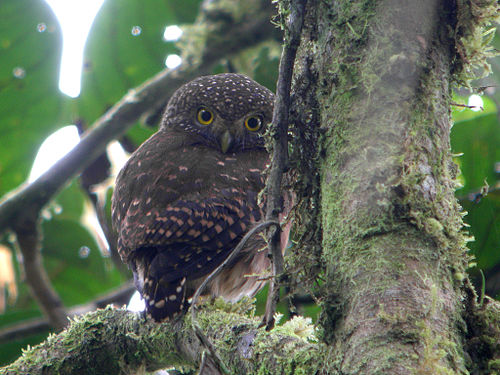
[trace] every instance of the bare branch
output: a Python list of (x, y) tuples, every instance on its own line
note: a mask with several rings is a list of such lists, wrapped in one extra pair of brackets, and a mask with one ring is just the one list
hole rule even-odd
[[(279, 215), (282, 210), (282, 198), (281, 189), (282, 177), (288, 162), (288, 143), (287, 139), (290, 104), (290, 93), (293, 70), (297, 49), (299, 45), (306, 4), (307, 0), (291, 0), (290, 5), (290, 15), (285, 26), (285, 40), (280, 63), (271, 133), (273, 142), (272, 164), (266, 186), (267, 196), (266, 221), (279, 221)], [(281, 231), (279, 227), (275, 227), (270, 230), (269, 237), (269, 246), (272, 259), (274, 277), (270, 284), (263, 324), (269, 329), (274, 326), (274, 315), (279, 297), (280, 284), (279, 279), (284, 271), (284, 262), (281, 247)]]

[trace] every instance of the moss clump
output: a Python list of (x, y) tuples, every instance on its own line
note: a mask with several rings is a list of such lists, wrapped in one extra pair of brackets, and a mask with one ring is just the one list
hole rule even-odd
[(467, 0), (457, 1), (456, 14), (456, 22), (453, 28), (450, 32), (455, 42), (454, 76), (453, 77), (457, 84), (469, 87), (472, 80), (487, 76), (491, 70), (490, 65), (487, 60), (492, 57), (496, 56), (498, 53), (490, 44), (493, 39), (496, 29), (492, 26), (500, 22), (500, 4), (495, 0), (485, 0), (479, 1)]
[(284, 323), (283, 325), (275, 327), (273, 331), (277, 333), (281, 333), (288, 336), (298, 338), (307, 342), (317, 342), (318, 340), (316, 334), (314, 325), (312, 323), (312, 319), (307, 317), (295, 316), (291, 320)]
[(500, 302), (494, 300), (486, 296), (481, 306), (476, 301), (476, 296), (472, 289), (468, 289), (466, 316), (467, 329), (465, 349), (468, 354), (469, 360), (467, 366), (470, 373), (496, 375), (500, 374)]

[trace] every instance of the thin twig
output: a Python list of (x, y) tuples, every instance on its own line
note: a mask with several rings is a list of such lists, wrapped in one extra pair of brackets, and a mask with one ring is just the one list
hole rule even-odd
[(199, 369), (198, 374), (201, 375), (203, 374), (206, 364), (206, 360), (207, 356), (206, 355), (206, 351), (203, 351), (202, 353), (200, 366)]
[(271, 226), (280, 226), (279, 222), (275, 221), (266, 221), (257, 225), (248, 232), (246, 234), (241, 240), (232, 252), (203, 282), (198, 288), (192, 298), (191, 307), (191, 313), (194, 322), (196, 314), (193, 307), (206, 287), (209, 282), (210, 282), (224, 270), (228, 264), (234, 260), (239, 254), (248, 241), (254, 234), (263, 230)]
[(474, 110), (479, 110), (484, 111), (484, 108), (482, 106), (470, 105), (458, 103), (452, 102), (449, 104), (453, 106), (461, 107)]
[(229, 373), (227, 369), (216, 352), (212, 344), (203, 333), (197, 322), (196, 311), (196, 304), (201, 294), (209, 283), (217, 276), (237, 257), (248, 241), (254, 234), (263, 230), (271, 226), (279, 227), (279, 222), (275, 221), (267, 221), (257, 225), (248, 232), (246, 234), (240, 241), (232, 252), (203, 282), (198, 288), (192, 298), (191, 303), (191, 320), (193, 329), (198, 337), (210, 352), (220, 370), (225, 373)]
[[(306, 4), (307, 0), (291, 0), (290, 5), (290, 14), (285, 29), (285, 41), (280, 62), (272, 124), (273, 148), (272, 163), (266, 187), (267, 191), (267, 202), (266, 221), (278, 221), (282, 203), (281, 185), (282, 177), (288, 162), (288, 142), (287, 138), (289, 117), (291, 83), (296, 53), (299, 46)], [(281, 245), (281, 232), (279, 227), (271, 230), (268, 235), (269, 251), (272, 258), (273, 270), (273, 278), (269, 286), (268, 296), (266, 304), (266, 311), (262, 324), (266, 326), (266, 330), (272, 329), (274, 325), (274, 315), (279, 298), (280, 284), (280, 278), (284, 271), (284, 263)]]
[[(217, 374), (224, 374), (229, 375), (230, 373), (229, 371), (218, 354), (214, 346), (210, 340), (205, 336), (198, 325), (192, 325), (195, 334), (202, 344), (203, 346), (207, 348), (210, 353), (210, 358), (215, 366), (216, 368)], [(199, 375), (203, 375), (205, 367), (207, 363), (207, 352), (203, 349), (201, 357), (201, 361)]]

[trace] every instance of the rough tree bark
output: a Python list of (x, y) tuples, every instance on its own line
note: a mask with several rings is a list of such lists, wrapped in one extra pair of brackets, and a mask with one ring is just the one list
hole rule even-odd
[[(328, 356), (340, 374), (464, 374), (471, 370), (494, 371), (499, 362), (473, 363), (463, 344), (468, 330), (464, 300), (473, 297), (465, 275), (469, 260), (460, 207), (454, 197), (457, 168), (450, 153), (451, 91), (454, 83), (466, 80), (464, 73), (471, 69), (473, 52), (480, 59), (486, 56), (465, 41), (491, 16), (498, 17), (498, 2), (365, 0), (326, 2), (309, 0), (295, 78), (296, 129), (303, 133), (317, 132), (321, 134), (317, 163), (321, 177), (319, 182), (323, 249), (320, 260), (326, 265), (322, 291), (323, 311), (320, 323), (323, 329), (323, 338), (329, 344)], [(297, 137), (295, 149), (308, 149), (303, 137)], [(498, 357), (498, 335), (493, 346)]]
[[(463, 230), (462, 213), (454, 195), (456, 169), (449, 146), (451, 92), (453, 84), (466, 82), (474, 64), (483, 63), (486, 55), (477, 39), (483, 30), (499, 13), (497, 1), (391, 0), (357, 0), (329, 2), (308, 0), (301, 42), (296, 60), (292, 100), (291, 129), (294, 135), (290, 160), (298, 202), (297, 215), (299, 246), (294, 247), (288, 264), (300, 265), (302, 281), (321, 280), (315, 294), (322, 303), (319, 343), (310, 342), (309, 325), (297, 322), (267, 332), (257, 328), (258, 321), (240, 313), (208, 310), (200, 313), (201, 328), (214, 343), (222, 359), (234, 374), (494, 374), (500, 372), (500, 304), (486, 298), (479, 302), (465, 274), (470, 258), (466, 249), (467, 235)], [(39, 373), (56, 361), (65, 367), (83, 358), (92, 359), (83, 362), (92, 373), (122, 373), (142, 367), (150, 370), (171, 364), (197, 365), (201, 357), (199, 344), (190, 330), (189, 316), (184, 325), (158, 325), (142, 321), (122, 311), (105, 310), (83, 317), (66, 331), (27, 353), (6, 371), (17, 369)], [(95, 365), (96, 360), (86, 355), (104, 346), (107, 354), (101, 357), (110, 367)], [(288, 14), (288, 2), (282, 1), (280, 12)], [(51, 353), (58, 355), (52, 362)]]

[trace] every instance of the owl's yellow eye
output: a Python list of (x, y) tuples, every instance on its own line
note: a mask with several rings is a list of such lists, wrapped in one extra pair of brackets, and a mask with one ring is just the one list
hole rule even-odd
[(260, 130), (262, 126), (262, 117), (260, 116), (250, 116), (245, 119), (245, 127), (250, 131), (254, 132)]
[(214, 117), (213, 113), (209, 110), (205, 108), (200, 108), (197, 113), (197, 119), (200, 124), (204, 125), (208, 125), (212, 123), (214, 118)]

